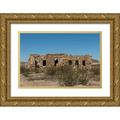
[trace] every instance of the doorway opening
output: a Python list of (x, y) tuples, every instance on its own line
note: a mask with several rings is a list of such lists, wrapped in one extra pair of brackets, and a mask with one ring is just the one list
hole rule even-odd
[(70, 60), (68, 61), (69, 65), (72, 65), (72, 60)]
[(58, 63), (58, 59), (55, 59), (54, 61), (54, 65), (55, 67)]
[(83, 59), (82, 64), (84, 67), (86, 63), (85, 64), (85, 60), (84, 61)]
[(43, 66), (46, 66), (46, 60), (43, 60)]

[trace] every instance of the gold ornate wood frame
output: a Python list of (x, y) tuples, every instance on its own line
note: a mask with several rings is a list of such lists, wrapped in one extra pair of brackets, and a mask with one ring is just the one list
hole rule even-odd
[[(0, 14), (0, 106), (119, 106), (120, 104), (120, 48), (120, 14), (71, 14), (68, 13), (64, 14)], [(13, 23), (62, 23), (109, 23), (110, 25), (110, 34), (111, 44), (110, 49), (111, 55), (110, 62), (110, 74), (111, 80), (110, 93), (110, 97), (11, 97), (10, 94), (10, 67), (12, 67), (10, 64), (10, 24)]]

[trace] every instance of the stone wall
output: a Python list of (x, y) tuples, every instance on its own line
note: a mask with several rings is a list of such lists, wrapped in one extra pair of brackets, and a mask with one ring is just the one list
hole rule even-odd
[(33, 68), (44, 68), (48, 66), (58, 66), (67, 65), (78, 66), (83, 67), (81, 66), (86, 67), (90, 67), (92, 63), (92, 56), (86, 55), (82, 56), (78, 55), (74, 55), (60, 54), (51, 54), (41, 55), (35, 54), (31, 54), (28, 61), (28, 67), (32, 69)]

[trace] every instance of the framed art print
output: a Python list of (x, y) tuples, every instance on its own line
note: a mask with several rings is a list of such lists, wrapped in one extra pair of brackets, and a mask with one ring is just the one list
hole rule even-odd
[(64, 13), (66, 14), (0, 14), (0, 49), (1, 53), (0, 68), (0, 105), (3, 106), (119, 106), (120, 104), (120, 60), (119, 58), (120, 54), (119, 46), (120, 44), (120, 14), (70, 14)]

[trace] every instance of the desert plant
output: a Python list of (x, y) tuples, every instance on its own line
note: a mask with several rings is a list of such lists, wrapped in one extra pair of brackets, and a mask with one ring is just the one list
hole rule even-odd
[(29, 75), (29, 74), (30, 73), (26, 72), (22, 74), (26, 77), (30, 76)]
[(100, 75), (100, 68), (96, 68), (92, 69), (93, 74), (96, 75)]
[(54, 76), (59, 80), (59, 84), (62, 86), (73, 86), (79, 84), (86, 85), (88, 81), (88, 73), (87, 69), (85, 69), (73, 68), (73, 67), (69, 65), (65, 65), (63, 66), (55, 66), (47, 67), (45, 73), (47, 74), (45, 75), (50, 75)]
[(35, 68), (35, 73), (39, 73), (39, 71), (40, 73), (39, 68)]
[(20, 73), (24, 73), (25, 71), (25, 67), (24, 66), (20, 66)]
[(83, 69), (79, 68), (78, 67), (76, 75), (77, 74), (78, 75), (77, 82), (78, 80), (78, 84), (86, 85), (88, 82), (89, 74), (89, 70), (87, 69)]
[(48, 75), (55, 75), (56, 71), (56, 67), (54, 66), (48, 66), (50, 67), (46, 67), (45, 74)]
[(56, 75), (59, 80), (60, 85), (65, 86), (74, 86), (76, 84), (75, 73), (75, 72), (71, 66), (66, 65), (64, 66), (58, 67), (56, 73)]
[(26, 67), (25, 66), (21, 66), (20, 69), (20, 73), (27, 77), (28, 77), (29, 71), (30, 70)]

